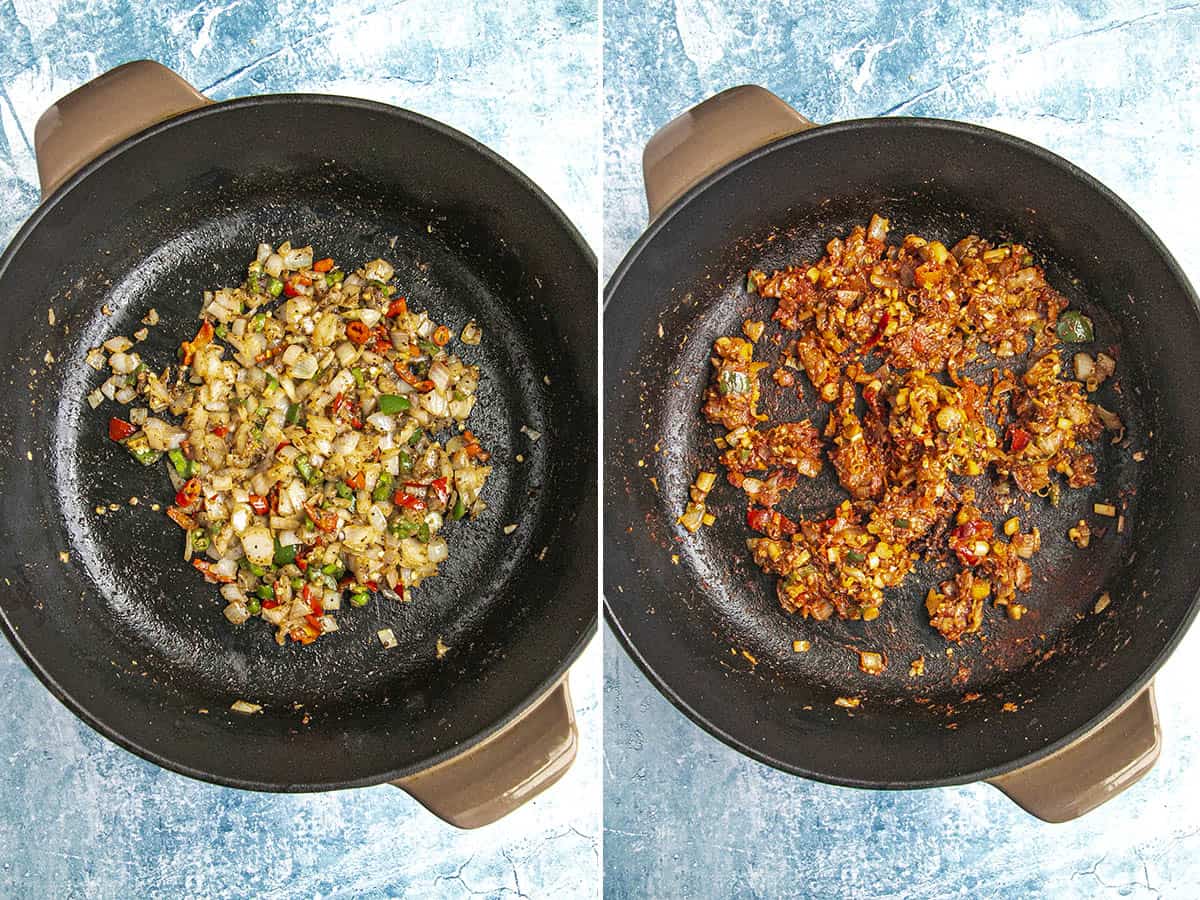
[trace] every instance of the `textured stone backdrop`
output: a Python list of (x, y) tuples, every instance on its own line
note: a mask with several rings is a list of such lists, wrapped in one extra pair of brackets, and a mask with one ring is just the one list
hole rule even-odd
[[(654, 130), (687, 107), (728, 86), (750, 82), (767, 86), (817, 123), (875, 115), (924, 115), (965, 120), (1004, 130), (1048, 147), (1097, 176), (1141, 212), (1200, 285), (1197, 164), (1200, 160), (1200, 4), (1098, 0), (978, 3), (929, 0), (853, 0), (835, 4), (693, 0), (605, 0), (605, 181), (604, 268), (610, 274), (645, 225), (640, 152)], [(824, 786), (784, 775), (737, 754), (694, 726), (653, 690), (608, 634), (605, 652), (605, 892), (610, 897), (1055, 897), (1196, 898), (1200, 893), (1200, 699), (1193, 682), (1200, 630), (1194, 630), (1156, 681), (1164, 735), (1163, 755), (1149, 778), (1077, 823), (1050, 827), (1027, 817), (995, 790), (983, 785), (909, 793), (872, 793)]]
[[(599, 894), (595, 876), (599, 855), (599, 651), (595, 644), (575, 667), (572, 682), (582, 739), (581, 757), (559, 786), (496, 826), (466, 834), (444, 826), (391, 786), (313, 796), (262, 795), (217, 788), (165, 772), (118, 748), (86, 728), (44, 690), (5, 643), (0, 640), (0, 679), (7, 695), (0, 711), (0, 758), (8, 764), (0, 778), (0, 896), (28, 898), (253, 897), (449, 897), (470, 896), (590, 897)], [(594, 0), (539, 0), (531, 3), (353, 2), (349, 0), (177, 0), (142, 4), (119, 0), (0, 0), (0, 244), (6, 242), (37, 204), (36, 168), (30, 144), (37, 116), (57, 98), (109, 68), (131, 59), (153, 58), (173, 68), (214, 99), (267, 92), (308, 91), (365, 97), (411, 108), (457, 127), (498, 151), (541, 184), (595, 245), (600, 235), (598, 88), (599, 26)]]

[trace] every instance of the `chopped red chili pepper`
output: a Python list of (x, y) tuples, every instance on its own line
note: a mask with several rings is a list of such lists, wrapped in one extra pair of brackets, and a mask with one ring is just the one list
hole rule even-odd
[(269, 510), (274, 513), (278, 512), (279, 499), (281, 488), (281, 482), (277, 481), (268, 491), (267, 499)]
[(207, 560), (195, 556), (192, 560), (193, 567), (205, 575), (205, 579), (218, 583), (233, 583), (236, 579), (232, 576), (227, 576), (216, 573), (213, 564)]
[(335, 416), (337, 415), (345, 403), (345, 397), (343, 392), (338, 392), (331, 405), (331, 414)]
[(386, 313), (386, 317), (393, 318), (407, 314), (407, 298), (402, 296), (392, 301)]
[(448, 327), (444, 325), (440, 325), (434, 331), (432, 337), (432, 342), (439, 347), (443, 347), (447, 345), (451, 338), (451, 333)]
[(263, 609), (272, 609), (277, 608), (280, 604), (279, 600), (270, 599), (268, 600), (264, 600), (260, 603)]
[(249, 504), (254, 512), (258, 515), (267, 515), (269, 510), (268, 501), (266, 497), (256, 494), (250, 493), (248, 497)]
[(379, 587), (376, 581), (372, 581), (363, 582), (367, 588), (373, 591), (378, 591)]
[(426, 501), (422, 498), (406, 490), (397, 490), (393, 496), (393, 503), (398, 506), (408, 509), (419, 511), (425, 510), (427, 507)]
[(370, 330), (366, 324), (360, 321), (351, 321), (346, 326), (346, 331), (348, 339), (355, 344), (360, 346), (366, 343), (370, 336)]
[(872, 347), (882, 339), (890, 320), (890, 315), (887, 311), (883, 311), (876, 329), (872, 335), (862, 346), (865, 349)]
[(320, 633), (322, 629), (318, 615), (312, 614), (304, 615), (304, 617), (309, 626), (314, 629), (319, 633)]
[(186, 341), (182, 343), (181, 348), (183, 355), (183, 365), (191, 365), (197, 351), (211, 342), (214, 332), (211, 321), (205, 320), (192, 341)]
[(190, 478), (177, 493), (175, 499), (178, 506), (186, 508), (194, 504), (201, 494), (201, 486), (198, 478)]
[(229, 433), (229, 429), (225, 426), (217, 426), (212, 429), (212, 432), (215, 436), (223, 438)]
[(777, 511), (764, 508), (752, 508), (747, 511), (747, 524), (752, 529), (776, 539), (782, 535), (796, 534), (797, 528), (795, 523)]
[(979, 564), (987, 554), (986, 548), (982, 553), (977, 552), (977, 544), (982, 543), (987, 545), (994, 533), (993, 525), (989, 522), (980, 520), (972, 520), (958, 526), (951, 534), (949, 543), (959, 559), (964, 565), (971, 566)]
[(193, 518), (181, 509), (174, 506), (169, 506), (166, 512), (167, 516), (184, 530), (191, 531), (197, 528), (197, 523)]
[(295, 564), (301, 572), (306, 572), (308, 565), (307, 559), (298, 555), (294, 559)]
[(364, 471), (360, 470), (349, 478), (346, 481), (347, 486), (356, 490), (360, 490), (365, 488), (365, 475)]
[(1014, 454), (1019, 453), (1031, 442), (1031, 435), (1023, 429), (1012, 425), (1007, 432), (1011, 443), (1010, 450)]
[(430, 486), (433, 490), (437, 499), (441, 504), (445, 504), (449, 497), (449, 491), (448, 480), (444, 477), (433, 480)]
[(316, 527), (322, 531), (329, 532), (333, 531), (337, 528), (338, 517), (336, 511), (331, 510), (327, 512), (323, 512), (313, 506), (310, 502), (305, 502), (304, 507), (305, 511)]
[(419, 379), (411, 372), (407, 366), (399, 362), (395, 362), (394, 367), (397, 374), (407, 383), (423, 394), (432, 391), (435, 387), (434, 381), (426, 379)]
[(324, 258), (313, 263), (312, 268), (314, 272), (323, 273), (330, 271), (334, 266), (334, 260), (331, 258)]
[(127, 438), (136, 432), (137, 428), (130, 423), (115, 417), (109, 419), (108, 428), (108, 433), (111, 440), (119, 442)]
[(274, 451), (277, 455), (282, 448), (292, 445), (291, 444), (290, 440), (284, 440), (278, 443)]

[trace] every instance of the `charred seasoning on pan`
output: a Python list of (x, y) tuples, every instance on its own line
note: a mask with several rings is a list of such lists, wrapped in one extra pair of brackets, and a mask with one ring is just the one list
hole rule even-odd
[[(1094, 325), (1052, 287), (1026, 247), (968, 236), (951, 247), (910, 234), (899, 245), (887, 244), (888, 221), (875, 214), (868, 225), (829, 242), (823, 259), (771, 273), (750, 271), (746, 289), (777, 301), (773, 317), (787, 340), (776, 383), (790, 385), (789, 368), (802, 368), (831, 413), (823, 436), (810, 421), (778, 423), (760, 410), (759, 374), (771, 364), (755, 359), (756, 342), (731, 335), (716, 340), (702, 414), (726, 432), (717, 442), (728, 481), (747, 495), (747, 526), (760, 535), (747, 541), (755, 562), (776, 577), (778, 598), (786, 610), (815, 618), (876, 619), (888, 589), (902, 584), (919, 558), (956, 558), (961, 567), (954, 576), (927, 591), (929, 624), (951, 642), (980, 629), (986, 599), (1020, 617), (1018, 593), (1028, 590), (1032, 576), (1029, 562), (1041, 545), (1037, 528), (1023, 534), (1015, 516), (998, 528), (979, 510), (970, 480), (992, 471), (997, 479), (1054, 503), (1062, 489), (1094, 485), (1097, 465), (1088, 444), (1122, 423), (1087, 397), (1116, 367), (1112, 357), (1076, 354), (1068, 370), (1062, 344), (1092, 342)], [(824, 449), (848, 497), (823, 519), (793, 521), (775, 508), (782, 496), (822, 470)], [(960, 373), (986, 353), (994, 362), (982, 384)], [(692, 532), (704, 521), (705, 491), (680, 520)], [(1020, 374), (1007, 367), (1026, 355), (1030, 362)]]

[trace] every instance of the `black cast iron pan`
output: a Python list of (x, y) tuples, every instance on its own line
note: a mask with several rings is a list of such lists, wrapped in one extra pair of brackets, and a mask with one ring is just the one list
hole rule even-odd
[[(607, 288), (605, 316), (605, 584), (607, 618), (627, 650), (664, 694), (702, 726), (738, 750), (786, 771), (838, 784), (879, 788), (923, 787), (990, 779), (1033, 813), (1055, 821), (1081, 814), (1132, 782), (1153, 765), (1160, 741), (1149, 681), (1195, 615), (1200, 573), (1194, 564), (1200, 521), (1193, 486), (1200, 445), (1200, 420), (1192, 397), (1200, 372), (1200, 325), (1195, 294), (1163, 245), (1131, 209), (1091, 177), (1045, 150), (1000, 133), (960, 123), (917, 119), (870, 119), (814, 128), (774, 96), (758, 88), (738, 88), (719, 95), (666, 126), (646, 148), (646, 178), (653, 222), (622, 263)], [(747, 560), (744, 498), (722, 481), (709, 499), (718, 523), (691, 537), (676, 523), (698, 468), (715, 469), (714, 430), (698, 414), (714, 337), (739, 332), (743, 318), (770, 320), (771, 304), (744, 293), (745, 272), (820, 257), (825, 243), (876, 212), (893, 220), (893, 240), (912, 232), (951, 243), (970, 233), (1017, 240), (1031, 247), (1056, 287), (1096, 320), (1099, 348), (1117, 345), (1120, 375), (1098, 398), (1128, 426), (1123, 444), (1099, 446), (1100, 483), (1085, 491), (1066, 491), (1058, 509), (1038, 499), (1019, 515), (1044, 534), (1024, 619), (1016, 622), (989, 608), (981, 637), (951, 648), (928, 626), (923, 593), (947, 572), (921, 569), (891, 595), (876, 622), (817, 622), (790, 616), (779, 607), (773, 581)], [(783, 511), (816, 516), (845, 496), (828, 473), (789, 495)], [(784, 397), (763, 377), (765, 402), (783, 421), (810, 417), (822, 428), (829, 411), (809, 389), (805, 403)], [(1084, 552), (1067, 542), (1066, 531), (1081, 516), (1107, 531)], [(889, 667), (880, 677), (858, 671), (858, 650), (884, 651)], [(1124, 530), (1091, 513), (1095, 502), (1112, 502), (1124, 510)], [(925, 675), (910, 677), (910, 662), (924, 657)], [(835, 705), (839, 696), (861, 700), (857, 709)], [(811, 642), (810, 652), (792, 652), (795, 639)]]
[[(60, 102), (38, 126), (42, 184), (65, 182), (46, 198), (0, 259), (0, 371), (8, 400), (0, 408), (0, 538), (4, 543), (2, 607), (5, 634), (50, 690), (91, 725), (123, 746), (169, 769), (224, 785), (275, 791), (327, 790), (395, 780), (456, 825), (478, 825), (495, 818), (558, 778), (575, 754), (575, 730), (563, 676), (594, 630), (595, 524), (595, 258), (552, 201), (509, 164), (463, 135), (419, 115), (364, 100), (306, 95), (247, 98), (213, 105), (156, 63), (135, 63), (114, 71)], [(480, 402), (470, 424), (492, 451), (497, 467), (486, 489), (487, 514), (454, 528), (450, 561), (404, 605), (380, 599), (341, 617), (339, 634), (309, 646), (277, 646), (265, 628), (227, 626), (217, 592), (181, 564), (178, 538), (149, 507), (170, 499), (162, 471), (137, 467), (104, 435), (108, 409), (90, 410), (83, 399), (97, 379), (82, 361), (87, 349), (116, 334), (130, 335), (151, 306), (161, 315), (143, 354), (161, 367), (193, 326), (202, 290), (234, 281), (256, 243), (288, 240), (356, 265), (380, 255), (392, 261), (414, 309), (426, 307), (456, 333), (472, 317), (484, 328), (484, 342), (463, 352), (482, 368)], [(265, 706), (261, 715), (244, 716), (229, 711), (239, 697)], [(375, 634), (391, 627), (401, 646), (385, 651)], [(519, 431), (523, 424), (545, 435), (534, 445)], [(439, 636), (452, 650), (440, 660), (434, 650)], [(90, 156), (133, 131), (139, 132), (87, 162)]]

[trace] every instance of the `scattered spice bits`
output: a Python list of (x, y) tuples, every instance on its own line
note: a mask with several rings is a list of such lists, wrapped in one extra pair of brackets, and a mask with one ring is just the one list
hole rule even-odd
[(886, 658), (882, 653), (871, 651), (863, 651), (859, 653), (859, 661), (858, 663), (860, 670), (867, 674), (876, 676), (882, 673), (886, 668)]
[(1109, 605), (1111, 601), (1111, 598), (1108, 592), (1104, 592), (1099, 597), (1093, 607), (1093, 613), (1098, 614), (1104, 611)]
[(840, 696), (835, 699), (834, 704), (840, 707), (850, 709), (858, 708), (861, 703), (861, 699), (856, 697), (848, 697)]
[(744, 657), (755, 667), (758, 663), (757, 658), (747, 650), (742, 650), (741, 652)]
[(399, 645), (393, 631), (389, 628), (378, 630), (377, 636), (383, 646), (388, 649), (392, 649)]
[(1089, 546), (1091, 538), (1091, 530), (1089, 525), (1086, 520), (1080, 519), (1077, 524), (1069, 529), (1067, 534), (1069, 539), (1079, 548), (1085, 549)]
[(441, 636), (438, 636), (436, 643), (436, 658), (440, 660), (446, 656), (450, 649), (450, 647), (443, 642)]
[(1010, 701), (1004, 703), (1002, 707), (1002, 711), (1008, 713), (1016, 712), (1018, 708), (1016, 704)]
[(811, 647), (811, 643), (807, 640), (795, 640), (792, 644), (793, 653), (801, 653), (808, 652)]
[(702, 525), (712, 525), (716, 518), (707, 513), (706, 504), (706, 497), (715, 484), (716, 476), (713, 472), (699, 471), (689, 491), (690, 499), (686, 506), (684, 513), (680, 515), (676, 521), (680, 524), (690, 533), (695, 533)]
[(63, 564), (70, 564), (70, 557), (69, 552), (65, 551), (59, 551), (58, 556), (60, 560)]
[(263, 708), (260, 704), (253, 703), (238, 699), (230, 707), (232, 711), (244, 714), (250, 714), (261, 713)]
[(517, 524), (509, 524), (503, 527), (503, 533), (506, 535), (510, 535), (517, 530), (518, 526)]

